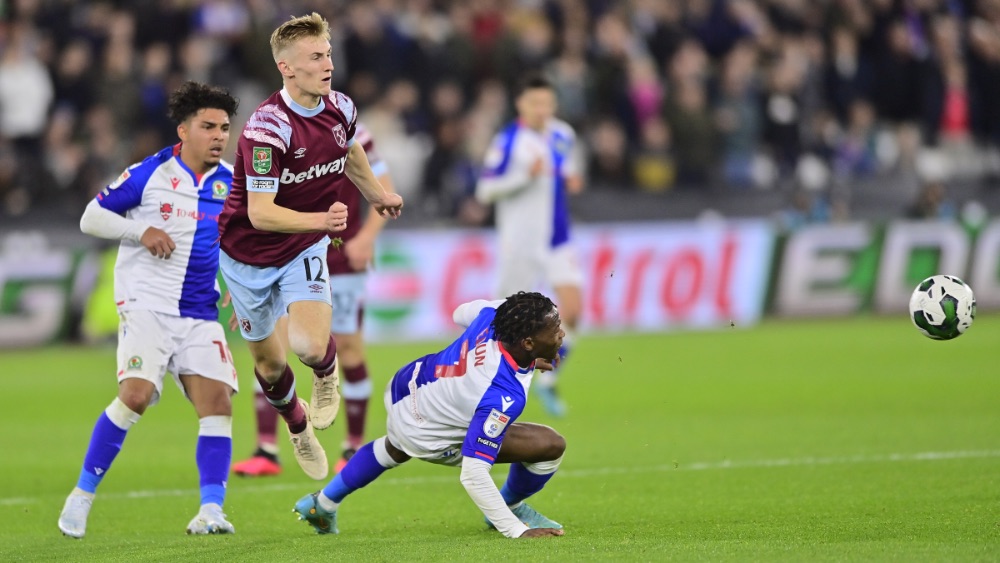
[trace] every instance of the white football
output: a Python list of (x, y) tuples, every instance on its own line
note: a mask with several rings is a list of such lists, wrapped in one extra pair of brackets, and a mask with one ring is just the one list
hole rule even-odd
[(926, 336), (935, 340), (950, 340), (963, 334), (971, 325), (975, 319), (976, 303), (972, 289), (958, 277), (947, 275), (934, 275), (922, 281), (913, 292), (909, 304), (910, 317), (916, 327)]

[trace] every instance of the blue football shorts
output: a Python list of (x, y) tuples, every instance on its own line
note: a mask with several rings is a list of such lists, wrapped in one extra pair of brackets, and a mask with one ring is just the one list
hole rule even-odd
[(220, 270), (228, 287), (239, 323), (241, 334), (246, 341), (260, 341), (271, 335), (278, 319), (286, 314), (290, 303), (302, 301), (321, 301), (331, 306), (330, 278), (326, 262), (329, 238), (325, 237), (281, 267), (261, 267), (244, 264), (231, 258), (224, 251), (220, 251)]

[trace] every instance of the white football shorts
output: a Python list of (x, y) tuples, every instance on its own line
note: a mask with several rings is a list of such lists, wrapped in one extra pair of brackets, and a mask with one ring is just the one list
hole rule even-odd
[(384, 393), (384, 403), (387, 414), (386, 431), (389, 442), (411, 457), (437, 464), (452, 466), (460, 466), (463, 458), (462, 448), (468, 429), (444, 425), (427, 419), (417, 413), (414, 408), (419, 398), (419, 390), (393, 404), (391, 390), (392, 380), (391, 378)]
[(571, 286), (582, 287), (584, 283), (584, 275), (575, 248), (572, 244), (566, 243), (550, 250), (540, 257), (524, 253), (499, 257), (499, 278), (497, 298), (505, 298), (519, 291), (535, 291), (563, 286)]
[(224, 383), (237, 392), (238, 386), (237, 375), (222, 325), (218, 322), (177, 316), (143, 310), (120, 311), (117, 357), (119, 382), (129, 378), (139, 378), (152, 382), (156, 389), (149, 405), (155, 405), (162, 394), (164, 378), (167, 372), (171, 373), (177, 386), (184, 392), (179, 375), (194, 374)]

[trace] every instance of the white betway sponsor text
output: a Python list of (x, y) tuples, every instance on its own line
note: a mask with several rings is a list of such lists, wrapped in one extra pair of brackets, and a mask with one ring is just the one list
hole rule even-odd
[(287, 168), (282, 169), (280, 180), (281, 184), (299, 183), (324, 176), (328, 174), (336, 174), (343, 173), (345, 169), (346, 159), (346, 155), (340, 158), (330, 162), (311, 166), (307, 171), (294, 174)]

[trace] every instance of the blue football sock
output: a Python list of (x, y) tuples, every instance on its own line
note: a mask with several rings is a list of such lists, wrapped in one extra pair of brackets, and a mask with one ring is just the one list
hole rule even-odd
[(196, 449), (196, 461), (200, 478), (201, 505), (213, 503), (223, 506), (226, 490), (226, 485), (232, 454), (231, 423), (231, 417), (225, 416), (211, 416), (200, 419), (200, 426)]
[(522, 463), (512, 463), (509, 471), (507, 480), (500, 490), (501, 495), (508, 506), (514, 505), (518, 503), (540, 491), (554, 474), (555, 472), (541, 475), (530, 472)]
[(111, 420), (106, 412), (102, 412), (95, 425), (77, 485), (82, 490), (90, 493), (94, 493), (120, 451), (128, 430), (116, 426)]
[[(381, 461), (375, 456), (374, 445), (384, 438), (380, 438), (363, 446), (351, 457), (347, 464), (322, 491), (325, 496), (336, 503), (340, 503), (348, 495), (372, 482), (388, 469), (399, 465), (390, 459), (386, 453)], [(383, 444), (377, 443), (378, 447), (384, 448)]]

